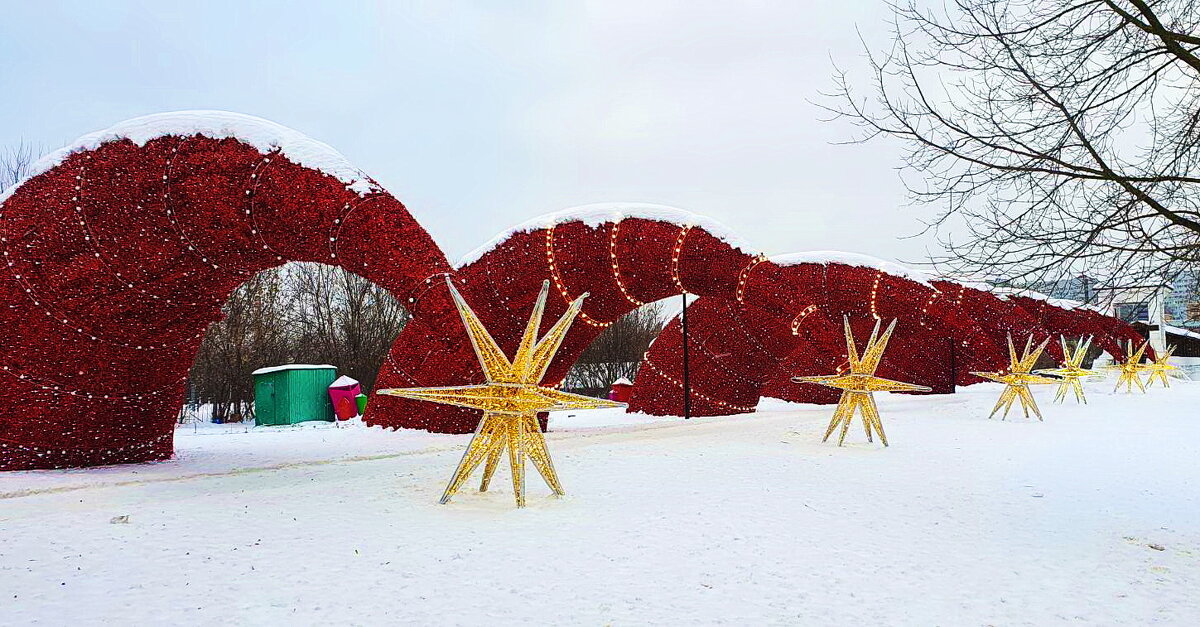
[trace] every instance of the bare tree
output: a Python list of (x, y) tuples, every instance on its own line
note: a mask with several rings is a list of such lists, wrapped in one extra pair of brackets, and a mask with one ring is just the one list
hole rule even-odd
[(614, 381), (623, 377), (632, 380), (650, 344), (663, 328), (662, 307), (661, 303), (653, 303), (639, 308), (627, 314), (608, 327), (584, 351), (571, 370), (567, 379), (569, 387), (584, 394), (600, 395), (608, 391)]
[(862, 129), (855, 142), (886, 136), (904, 141), (904, 169), (920, 179), (906, 182), (914, 200), (940, 207), (932, 226), (947, 251), (931, 260), (948, 269), (1025, 285), (1088, 273), (1115, 288), (1158, 285), (1200, 262), (1200, 13), (1200, 3), (1189, 0), (956, 0), (942, 13), (925, 12), (915, 4), (892, 4), (894, 36), (890, 50), (883, 54), (867, 53), (872, 75), (866, 97), (854, 90), (847, 73), (838, 70), (831, 111)]
[(212, 404), (213, 418), (232, 423), (251, 415), (254, 393), (252, 372), (258, 368), (289, 363), (328, 363), (361, 382), (366, 392), (373, 388), (381, 364), (410, 315), (389, 292), (357, 275), (335, 267), (306, 263), (293, 263), (258, 274), (234, 291), (223, 310), (223, 319), (209, 326), (189, 377), (189, 399), (192, 405)]
[(32, 172), (32, 166), (43, 151), (39, 148), (22, 140), (16, 144), (8, 147), (0, 153), (0, 192), (15, 185)]
[(358, 380), (366, 391), (373, 389), (378, 372), (393, 342), (409, 319), (411, 315), (390, 293), (360, 276), (332, 266), (305, 263), (292, 265), (289, 275), (289, 282), (296, 295), (296, 305), (289, 313), (288, 322), (298, 332), (295, 350), (313, 360), (338, 366), (339, 370)]
[(294, 298), (285, 288), (282, 273), (276, 269), (258, 274), (234, 291), (223, 309), (224, 318), (208, 327), (189, 377), (189, 388), (193, 404), (212, 404), (212, 420), (223, 422), (239, 422), (251, 414), (254, 395), (252, 372), (259, 368), (288, 362), (293, 354), (294, 333), (282, 321), (282, 313), (289, 309)]

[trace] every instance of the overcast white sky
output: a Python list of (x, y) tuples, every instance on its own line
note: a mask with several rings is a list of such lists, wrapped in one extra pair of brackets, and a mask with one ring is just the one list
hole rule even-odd
[(0, 147), (24, 139), (51, 149), (122, 120), (154, 112), (188, 109), (223, 109), (266, 117), (331, 144), (394, 193), (430, 231), (452, 261), (508, 227), (536, 215), (594, 201), (644, 201), (676, 206), (720, 220), (768, 254), (818, 249), (848, 250), (901, 261), (920, 261), (931, 239), (899, 239), (917, 232), (927, 210), (906, 208), (895, 145), (834, 146), (853, 132), (845, 124), (822, 122), (823, 113), (810, 102), (830, 87), (831, 59), (851, 67), (862, 62), (856, 27), (878, 47), (886, 44), (886, 14), (881, 0), (829, 2), (487, 2), (363, 3), (341, 2), (0, 2)]

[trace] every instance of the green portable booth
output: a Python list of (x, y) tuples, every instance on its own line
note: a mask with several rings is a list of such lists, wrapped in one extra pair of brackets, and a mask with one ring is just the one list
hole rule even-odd
[(255, 391), (254, 405), (257, 425), (284, 425), (316, 420), (334, 421), (333, 408), (327, 388), (336, 378), (336, 367), (329, 365), (289, 364), (258, 369), (253, 372)]

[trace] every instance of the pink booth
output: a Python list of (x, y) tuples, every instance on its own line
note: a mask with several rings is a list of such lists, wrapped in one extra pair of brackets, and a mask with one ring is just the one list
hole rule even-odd
[(627, 378), (621, 377), (612, 384), (608, 398), (614, 401), (624, 403), (628, 403), (632, 395), (632, 391), (633, 383)]
[(356, 417), (358, 413), (356, 398), (361, 392), (360, 383), (356, 380), (343, 374), (330, 385), (328, 390), (333, 406), (335, 414), (338, 420), (346, 420)]

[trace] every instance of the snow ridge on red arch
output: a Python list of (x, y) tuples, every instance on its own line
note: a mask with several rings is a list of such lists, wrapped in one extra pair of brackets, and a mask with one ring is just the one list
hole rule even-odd
[(74, 153), (95, 149), (108, 142), (128, 140), (139, 146), (144, 146), (148, 141), (167, 136), (188, 136), (197, 135), (215, 139), (235, 139), (254, 147), (262, 153), (278, 152), (296, 164), (321, 171), (337, 178), (360, 195), (381, 190), (377, 184), (332, 147), (272, 121), (244, 114), (211, 110), (190, 110), (154, 114), (128, 120), (103, 130), (84, 135), (71, 144), (43, 156), (30, 167), (30, 171), (8, 190), (0, 190), (0, 203), (26, 181), (57, 166)]

